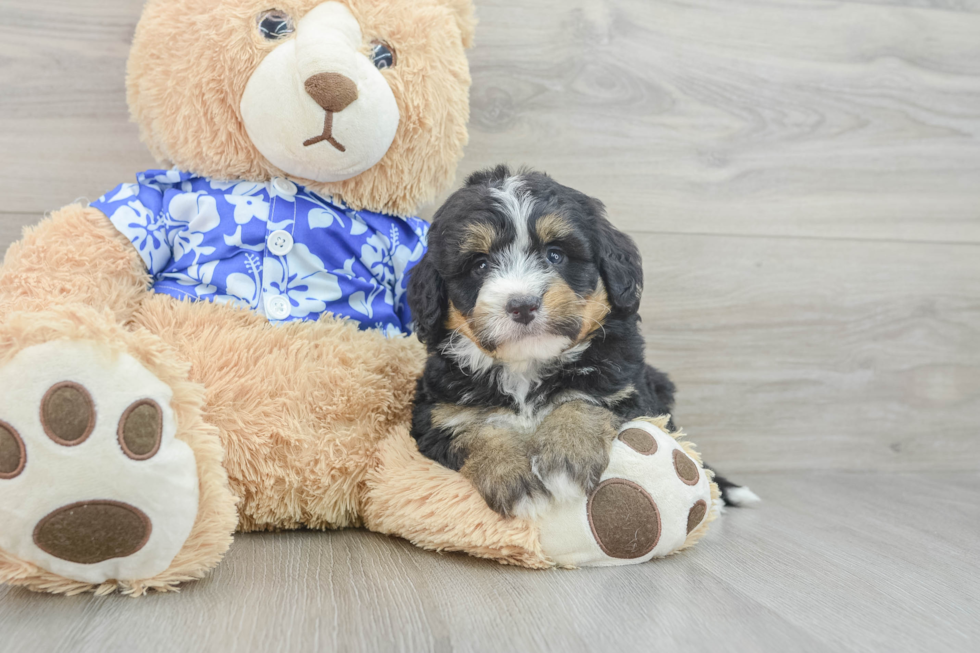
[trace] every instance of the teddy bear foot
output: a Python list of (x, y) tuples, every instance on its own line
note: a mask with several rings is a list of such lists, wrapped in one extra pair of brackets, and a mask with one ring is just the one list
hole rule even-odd
[(178, 427), (171, 405), (172, 389), (131, 356), (88, 341), (55, 340), (21, 349), (0, 370), (0, 532), (0, 558), (9, 565), (11, 557), (18, 559), (22, 575), (32, 565), (62, 578), (89, 584), (147, 579), (167, 571), (191, 533), (198, 513), (199, 485), (195, 454), (188, 444), (174, 437)]
[(665, 431), (667, 419), (635, 420), (624, 425), (610, 450), (610, 461), (597, 486), (587, 498), (581, 495), (575, 500), (557, 501), (537, 518), (543, 552), (558, 566), (572, 567), (633, 564), (668, 555), (691, 545), (701, 537), (716, 514), (715, 502), (718, 492), (691, 445), (679, 441)]

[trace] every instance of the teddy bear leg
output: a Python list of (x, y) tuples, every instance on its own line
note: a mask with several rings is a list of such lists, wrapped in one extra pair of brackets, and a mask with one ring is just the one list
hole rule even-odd
[(128, 331), (101, 312), (74, 304), (39, 312), (9, 314), (0, 328), (0, 524), (0, 581), (36, 590), (61, 593), (121, 591), (138, 595), (150, 588), (167, 589), (182, 581), (200, 577), (226, 552), (236, 523), (235, 502), (228, 488), (217, 431), (202, 420), (203, 387), (187, 381), (187, 368), (160, 339), (144, 330)]
[(717, 513), (718, 489), (701, 463), (700, 456), (689, 442), (678, 440), (681, 434), (667, 432), (669, 417), (659, 418), (643, 418), (624, 424), (610, 450), (610, 461), (597, 486), (589, 495), (554, 503), (538, 516), (542, 550), (560, 566), (577, 567), (633, 564), (672, 554), (697, 543)]

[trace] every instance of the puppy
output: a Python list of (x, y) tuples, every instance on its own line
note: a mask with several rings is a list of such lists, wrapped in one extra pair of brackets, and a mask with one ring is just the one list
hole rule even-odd
[[(418, 381), (411, 431), (422, 454), (468, 477), (493, 510), (503, 515), (531, 515), (545, 502), (591, 492), (607, 465), (609, 447), (621, 423), (637, 417), (670, 413), (675, 387), (665, 374), (644, 363), (644, 342), (638, 327), (643, 264), (635, 243), (607, 221), (602, 203), (534, 171), (511, 172), (505, 165), (474, 174), (435, 214), (428, 238), (429, 250), (411, 272), (407, 292), (417, 334), (429, 353), (423, 376)], [(716, 477), (724, 492), (738, 487)]]

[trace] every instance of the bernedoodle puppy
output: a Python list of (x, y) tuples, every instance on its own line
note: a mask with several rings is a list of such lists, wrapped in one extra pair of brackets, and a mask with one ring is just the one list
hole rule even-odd
[[(590, 493), (607, 465), (609, 447), (621, 424), (636, 417), (665, 415), (672, 409), (675, 387), (665, 374), (646, 364), (638, 313), (642, 289), (642, 259), (634, 242), (608, 222), (601, 202), (556, 182), (543, 173), (497, 167), (474, 174), (435, 214), (428, 238), (429, 250), (411, 274), (407, 293), (417, 334), (429, 353), (423, 376), (418, 381), (411, 432), (422, 454), (469, 478), (493, 510), (505, 515), (532, 515), (543, 502)], [(752, 492), (715, 476), (726, 503), (739, 503)]]

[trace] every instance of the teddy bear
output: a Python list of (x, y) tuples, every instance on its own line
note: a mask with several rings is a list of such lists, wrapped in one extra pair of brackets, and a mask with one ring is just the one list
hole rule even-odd
[(142, 139), (162, 165), (90, 202), (55, 210), (9, 248), (0, 275), (0, 581), (51, 593), (165, 591), (202, 576), (219, 562), (237, 532), (363, 526), (438, 551), (457, 551), (530, 568), (634, 563), (675, 552), (698, 541), (713, 517), (717, 491), (694, 448), (656, 416), (626, 424), (612, 446), (611, 463), (593, 495), (550, 508), (533, 519), (505, 519), (491, 510), (466, 479), (421, 456), (409, 434), (412, 398), (426, 353), (411, 331), (405, 281), (425, 251), (427, 226), (415, 212), (451, 184), (467, 138), (469, 74), (465, 51), (473, 42), (475, 23), (470, 0), (216, 0), (149, 0), (138, 23), (128, 63), (127, 99)]

